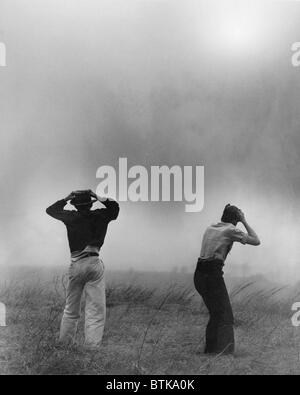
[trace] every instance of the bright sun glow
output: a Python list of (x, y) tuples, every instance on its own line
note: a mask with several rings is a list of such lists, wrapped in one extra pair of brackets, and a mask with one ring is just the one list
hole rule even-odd
[(250, 45), (256, 45), (259, 37), (259, 32), (257, 24), (255, 19), (251, 20), (248, 18), (243, 18), (237, 15), (226, 19), (221, 22), (219, 26), (220, 30), (219, 29), (220, 37), (224, 45), (227, 49), (236, 50), (242, 50), (244, 47), (245, 49)]
[(247, 1), (229, 1), (213, 3), (210, 8), (209, 14), (205, 24), (206, 40), (208, 48), (213, 51), (217, 51), (217, 53), (230, 56), (243, 56), (258, 53), (263, 47), (264, 43), (268, 38), (270, 26), (274, 21), (274, 15), (270, 15), (263, 3), (255, 1), (251, 2)]

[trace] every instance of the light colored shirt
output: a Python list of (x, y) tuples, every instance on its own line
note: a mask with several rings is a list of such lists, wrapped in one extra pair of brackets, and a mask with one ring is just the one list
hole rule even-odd
[(239, 242), (246, 245), (247, 234), (242, 231), (232, 224), (231, 223), (219, 222), (221, 223), (214, 224), (208, 227), (204, 234), (202, 242), (200, 257), (202, 259), (220, 259), (224, 262), (234, 242)]

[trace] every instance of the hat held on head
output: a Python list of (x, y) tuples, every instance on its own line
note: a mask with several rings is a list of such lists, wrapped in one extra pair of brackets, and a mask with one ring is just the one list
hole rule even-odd
[(90, 191), (86, 191), (84, 190), (82, 191), (77, 191), (75, 192), (76, 196), (70, 201), (70, 205), (71, 204), (75, 206), (81, 206), (88, 205), (92, 204), (98, 200), (96, 199), (92, 199), (90, 193)]

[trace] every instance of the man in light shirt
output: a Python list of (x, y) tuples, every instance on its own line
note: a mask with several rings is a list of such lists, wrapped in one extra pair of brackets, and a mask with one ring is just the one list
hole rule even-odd
[[(230, 300), (223, 277), (223, 273), (222, 269), (227, 256), (231, 249), (234, 242), (256, 246), (260, 245), (260, 240), (254, 231), (247, 222), (243, 213), (240, 209), (235, 206), (228, 204), (225, 208), (220, 222), (208, 227), (204, 234), (202, 244), (200, 256), (194, 276), (194, 281), (196, 289), (202, 297), (210, 315), (210, 319), (206, 331), (206, 342), (205, 353), (220, 354), (234, 353), (234, 335), (233, 326), (234, 320)], [(242, 222), (247, 232), (247, 234), (236, 227), (238, 222)]]

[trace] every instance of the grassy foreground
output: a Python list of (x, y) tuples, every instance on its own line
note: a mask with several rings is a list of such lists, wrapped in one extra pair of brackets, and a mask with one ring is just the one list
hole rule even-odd
[(235, 356), (222, 356), (208, 357), (203, 354), (205, 328), (208, 316), (200, 298), (193, 290), (192, 275), (155, 275), (147, 273), (108, 274), (107, 283), (107, 322), (102, 348), (97, 352), (87, 352), (81, 347), (82, 337), (83, 317), (80, 323), (77, 345), (70, 349), (63, 348), (57, 344), (59, 326), (64, 303), (65, 278), (59, 275), (48, 279), (38, 280), (29, 276), (22, 279), (11, 279), (0, 287), (0, 300), (7, 305), (7, 327), (0, 329), (0, 374), (98, 374), (183, 374), (203, 375), (212, 374), (300, 374), (300, 328), (293, 327), (291, 323), (291, 305), (300, 298), (293, 290), (285, 290), (250, 279), (242, 282), (235, 280), (231, 286), (231, 296), (235, 317), (235, 328), (237, 348)]

